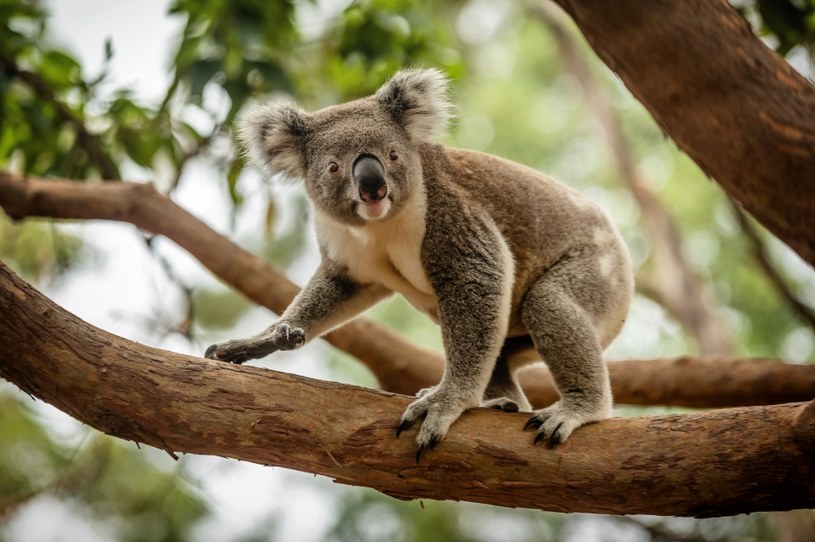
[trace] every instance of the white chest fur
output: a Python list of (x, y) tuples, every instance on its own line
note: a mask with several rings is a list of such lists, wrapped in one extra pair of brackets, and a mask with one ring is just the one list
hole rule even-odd
[(351, 278), (361, 283), (376, 283), (401, 294), (414, 306), (436, 319), (437, 310), (436, 297), (423, 269), (421, 261), (421, 247), (425, 232), (424, 203), (424, 194), (420, 193), (397, 216), (358, 227), (341, 224), (317, 211), (315, 221), (318, 237), (328, 256), (333, 260), (346, 266)]

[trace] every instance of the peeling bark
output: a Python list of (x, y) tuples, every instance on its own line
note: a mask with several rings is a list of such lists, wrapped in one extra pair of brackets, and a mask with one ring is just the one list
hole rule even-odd
[(811, 265), (815, 265), (815, 157), (815, 87), (762, 42), (732, 7), (723, 0), (653, 0), (645, 3), (638, 0), (555, 0), (575, 21), (597, 54), (619, 77), (663, 129), (723, 189)]
[(186, 356), (139, 345), (90, 326), (58, 307), (0, 264), (0, 375), (30, 394), (111, 435), (175, 452), (216, 455), (321, 474), (341, 483), (370, 487), (399, 498), (451, 499), (564, 512), (713, 516), (767, 510), (815, 507), (814, 403), (750, 407), (700, 413), (610, 420), (581, 428), (565, 443), (554, 449), (532, 445), (532, 435), (521, 430), (527, 416), (477, 408), (465, 414), (439, 446), (415, 464), (413, 429), (397, 440), (393, 431), (402, 411), (412, 399), (383, 392)]

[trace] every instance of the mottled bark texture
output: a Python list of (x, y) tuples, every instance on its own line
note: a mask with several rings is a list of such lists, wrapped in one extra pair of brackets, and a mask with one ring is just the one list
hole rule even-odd
[(575, 21), (597, 54), (619, 77), (665, 131), (706, 173), (719, 183), (724, 190), (812, 266), (815, 262), (815, 87), (762, 42), (736, 11), (723, 0), (616, 0), (555, 0)]
[(393, 430), (410, 397), (181, 355), (143, 346), (99, 330), (61, 309), (0, 264), (0, 375), (28, 393), (109, 434), (175, 452), (217, 455), (322, 474), (342, 483), (371, 487), (399, 498), (451, 499), (566, 512), (708, 516), (815, 506), (815, 402), (722, 410), (700, 413), (610, 420), (579, 429), (567, 442), (554, 449), (532, 445), (532, 434), (521, 431), (527, 416), (480, 409), (466, 413), (437, 448), (415, 463), (412, 431), (397, 440)]
[[(153, 233), (164, 235), (186, 249), (217, 276), (255, 302), (280, 314), (298, 292), (297, 287), (266, 261), (242, 249), (201, 222), (148, 185), (124, 182), (94, 184), (55, 180), (26, 179), (0, 170), (0, 205), (11, 218), (44, 217), (68, 219), (101, 219), (128, 222)], [(723, 357), (700, 359), (683, 357), (674, 359), (619, 361), (609, 363), (616, 403), (702, 407), (744, 406), (810, 400), (815, 394), (815, 366), (792, 365), (770, 360), (736, 360)], [(360, 317), (325, 337), (331, 344), (356, 357), (372, 370), (384, 390), (409, 394), (437, 383), (441, 376), (443, 361), (440, 355), (411, 343), (387, 328)], [(553, 403), (558, 396), (547, 370), (537, 365), (520, 374), (523, 387), (533, 405), (540, 407)]]

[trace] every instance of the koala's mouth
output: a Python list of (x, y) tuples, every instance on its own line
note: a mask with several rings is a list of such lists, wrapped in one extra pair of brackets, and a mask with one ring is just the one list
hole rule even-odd
[(372, 221), (384, 219), (388, 214), (392, 206), (392, 200), (390, 194), (387, 197), (369, 202), (361, 201), (358, 202), (356, 212), (362, 218), (367, 221)]

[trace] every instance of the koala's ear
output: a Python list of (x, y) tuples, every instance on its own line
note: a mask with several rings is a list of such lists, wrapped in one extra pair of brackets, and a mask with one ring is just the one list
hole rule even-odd
[(305, 177), (306, 169), (304, 151), (304, 142), (308, 132), (308, 114), (293, 103), (285, 102), (257, 106), (241, 116), (238, 122), (238, 137), (244, 147), (246, 155), (253, 164), (273, 174), (280, 174), (293, 179), (301, 179)]
[(443, 73), (435, 69), (407, 69), (397, 73), (376, 92), (375, 99), (393, 116), (396, 121), (401, 123), (414, 141), (422, 141), (443, 134), (452, 116), (452, 106), (447, 97), (448, 87), (447, 80)]

